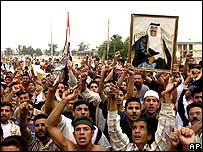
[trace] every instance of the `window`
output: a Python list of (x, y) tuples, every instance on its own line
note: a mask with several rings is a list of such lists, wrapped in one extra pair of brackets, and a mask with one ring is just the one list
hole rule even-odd
[(183, 57), (186, 57), (187, 51), (183, 51)]
[(189, 50), (193, 50), (193, 45), (191, 44), (189, 44)]
[(187, 50), (187, 44), (184, 44), (183, 46), (183, 50)]
[(182, 45), (180, 43), (178, 46), (178, 50), (182, 50)]

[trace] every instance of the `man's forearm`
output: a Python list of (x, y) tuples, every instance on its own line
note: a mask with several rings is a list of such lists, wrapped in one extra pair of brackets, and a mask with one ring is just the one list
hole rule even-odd
[(202, 128), (202, 121), (199, 121), (194, 124), (195, 125), (190, 126), (190, 129), (192, 129), (196, 135), (197, 134), (199, 133), (199, 132)]
[(45, 113), (49, 115), (54, 108), (55, 106), (54, 102), (55, 92), (54, 90), (49, 90), (48, 93), (48, 98), (45, 102)]
[(31, 133), (28, 127), (27, 126), (27, 114), (20, 114), (19, 123), (21, 135), (26, 139), (28, 140), (30, 136)]
[(61, 115), (66, 105), (67, 104), (63, 101), (61, 101), (61, 103), (60, 101), (54, 109), (53, 109), (48, 118), (47, 121), (48, 124), (53, 126), (57, 126), (61, 119)]
[(130, 75), (128, 84), (127, 89), (127, 99), (131, 97), (133, 97), (134, 93), (134, 79), (132, 75), (131, 77)]
[(87, 86), (86, 84), (86, 80), (84, 81), (82, 81), (82, 83), (81, 87), (82, 85), (81, 89), (81, 93), (82, 93), (86, 90)]
[(127, 75), (127, 73), (128, 72), (124, 71), (121, 76), (118, 80), (118, 85), (121, 86), (122, 82), (123, 82)]
[(105, 75), (106, 75), (104, 71), (102, 73), (101, 79), (99, 84), (98, 91), (96, 92), (98, 92), (102, 102), (104, 102), (106, 100), (106, 96), (103, 90), (104, 90), (104, 83)]
[(113, 74), (114, 70), (112, 69), (110, 73), (109, 73), (105, 79), (105, 81), (109, 81), (109, 80), (113, 79)]
[(109, 99), (108, 102), (108, 111), (112, 112), (110, 111), (116, 111), (117, 110), (117, 106), (116, 101), (113, 101), (112, 98), (107, 98)]
[(4, 102), (10, 102), (12, 98), (15, 94), (15, 92), (11, 91), (8, 96), (4, 97)]

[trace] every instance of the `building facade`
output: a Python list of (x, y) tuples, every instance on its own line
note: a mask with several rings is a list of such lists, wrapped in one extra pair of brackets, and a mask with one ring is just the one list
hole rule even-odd
[(182, 61), (185, 61), (186, 55), (189, 52), (193, 54), (193, 58), (197, 61), (197, 63), (202, 60), (202, 42), (178, 42), (177, 45), (178, 43), (177, 48), (177, 52), (176, 54), (177, 58), (182, 59)]

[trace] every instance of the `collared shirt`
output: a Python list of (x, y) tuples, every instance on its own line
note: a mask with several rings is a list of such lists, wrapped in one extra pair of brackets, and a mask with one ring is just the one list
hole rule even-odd
[[(175, 113), (173, 109), (174, 105), (172, 104), (162, 103), (161, 112), (160, 110), (158, 125), (157, 130), (155, 134), (155, 140), (150, 146), (146, 144), (142, 150), (153, 151), (167, 151), (169, 147), (170, 139), (169, 141), (168, 134), (172, 131), (175, 126)], [(117, 111), (111, 111), (113, 112), (108, 112), (108, 123), (110, 139), (113, 150), (120, 151), (137, 151), (139, 150), (135, 143), (130, 143), (130, 141), (127, 135), (123, 133), (121, 128), (120, 125), (120, 118), (118, 114), (117, 116)]]
[(31, 136), (29, 140), (29, 151), (43, 151), (41, 150), (45, 149), (49, 151), (61, 151), (56, 144), (54, 144), (53, 140), (50, 138), (46, 145), (42, 145), (44, 144), (33, 134), (31, 134)]
[(8, 124), (2, 124), (1, 122), (1, 126), (2, 128), (4, 133), (3, 134), (4, 136), (3, 137), (5, 138), (9, 136), (17, 135), (21, 136), (20, 127), (17, 125), (11, 120), (10, 119)]
[(202, 149), (202, 132), (200, 135), (198, 134), (195, 135), (195, 143), (200, 143)]

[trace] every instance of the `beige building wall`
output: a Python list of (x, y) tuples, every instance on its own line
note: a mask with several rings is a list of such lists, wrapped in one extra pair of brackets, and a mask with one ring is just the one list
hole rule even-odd
[(182, 55), (182, 60), (185, 61), (185, 56), (187, 52), (189, 52), (193, 53), (193, 58), (195, 58), (195, 59), (198, 63), (201, 59), (202, 61), (202, 42), (178, 42), (176, 55), (177, 58), (181, 58)]

